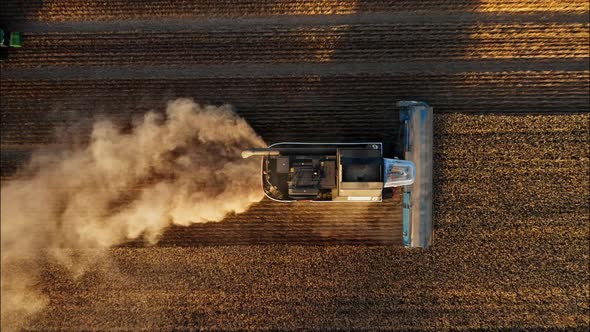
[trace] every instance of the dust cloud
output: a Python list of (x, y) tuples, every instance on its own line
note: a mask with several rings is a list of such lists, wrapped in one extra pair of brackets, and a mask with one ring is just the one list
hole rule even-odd
[(266, 146), (263, 141), (244, 120), (237, 116), (229, 106), (202, 106), (187, 99), (179, 99), (168, 104), (165, 114), (150, 112), (133, 123), (131, 128), (120, 128), (111, 121), (103, 120), (94, 123), (88, 144), (67, 148), (51, 155), (35, 153), (28, 164), (14, 179), (2, 184), (1, 193), (2, 331), (19, 330), (27, 320), (46, 306), (48, 300), (39, 281), (44, 267), (53, 264), (66, 268), (75, 278), (90, 269), (109, 248), (133, 239), (142, 238), (153, 245), (168, 226), (220, 221), (229, 213), (240, 213), (263, 197), (259, 184), (260, 163), (256, 158), (242, 159), (240, 153), (245, 148)]

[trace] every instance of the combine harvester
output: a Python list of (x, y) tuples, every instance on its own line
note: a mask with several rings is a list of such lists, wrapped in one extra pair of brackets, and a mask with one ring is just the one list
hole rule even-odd
[(242, 157), (246, 158), (256, 155), (262, 156), (262, 187), (267, 197), (275, 201), (282, 202), (308, 201), (313, 202), (382, 202), (384, 189), (394, 187), (401, 187), (403, 207), (403, 241), (405, 246), (409, 248), (419, 247), (426, 248), (432, 244), (433, 225), (432, 218), (432, 164), (433, 118), (432, 108), (423, 102), (402, 101), (397, 104), (400, 109), (400, 122), (402, 129), (401, 156), (383, 157), (383, 144), (379, 142), (345, 143), (315, 143), (285, 142), (273, 144), (265, 149), (250, 149), (242, 152)]

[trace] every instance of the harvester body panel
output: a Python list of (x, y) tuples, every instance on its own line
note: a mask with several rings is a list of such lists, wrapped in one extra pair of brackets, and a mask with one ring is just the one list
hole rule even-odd
[(283, 142), (271, 145), (266, 151), (258, 151), (263, 154), (262, 163), (263, 190), (268, 197), (274, 200), (284, 202), (303, 201), (326, 202), (378, 202), (382, 200), (382, 193), (384, 186), (384, 168), (382, 154), (382, 144), (377, 142), (359, 143), (317, 143)]

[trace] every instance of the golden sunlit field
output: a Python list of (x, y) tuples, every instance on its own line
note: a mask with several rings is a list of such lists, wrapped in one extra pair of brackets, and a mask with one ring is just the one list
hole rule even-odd
[[(62, 270), (49, 267), (41, 279), (53, 304), (32, 324), (32, 331), (58, 327), (68, 330), (168, 330), (189, 329), (195, 326), (208, 330), (223, 329), (357, 329), (416, 330), (466, 329), (570, 329), (583, 331), (588, 324), (588, 218), (586, 202), (588, 183), (586, 147), (589, 116), (474, 116), (449, 114), (437, 116), (436, 220), (435, 245), (430, 251), (410, 251), (394, 246), (333, 245), (329, 246), (275, 244), (214, 246), (175, 247), (174, 240), (166, 237), (160, 246), (145, 248), (112, 248), (110, 260), (75, 281)], [(259, 216), (253, 211), (242, 217), (245, 224)]]
[[(589, 330), (590, 324), (590, 222), (589, 10), (587, 1), (383, 1), (250, 0), (230, 1), (32, 1), (25, 3), (9, 0), (0, 4), (1, 27), (24, 32), (23, 48), (2, 50), (0, 173), (2, 180), (2, 331), (50, 331), (339, 330), (434, 331)], [(103, 228), (80, 228), (62, 221), (44, 235), (53, 215), (64, 217), (72, 200), (86, 207), (72, 215), (92, 219), (96, 201), (80, 203), (75, 198), (88, 197), (87, 178), (96, 172), (95, 167), (64, 167), (52, 173), (51, 181), (21, 182), (34, 199), (24, 204), (6, 193), (23, 193), (14, 184), (59, 158), (72, 158), (68, 153), (96, 140), (96, 121), (107, 118), (130, 132), (138, 128), (138, 118), (150, 110), (163, 111), (169, 101), (187, 97), (204, 104), (229, 104), (267, 144), (283, 141), (378, 141), (393, 145), (399, 138), (397, 100), (424, 100), (434, 107), (434, 245), (429, 250), (408, 250), (402, 247), (401, 202), (398, 194), (378, 204), (283, 204), (264, 199), (238, 215), (231, 213), (221, 221), (184, 225), (175, 221), (144, 227), (133, 221), (134, 230), (106, 232)], [(152, 170), (120, 184), (118, 175), (138, 171), (125, 164), (95, 187), (106, 187), (117, 202), (96, 214), (107, 219), (142, 200), (141, 192), (170, 174)], [(6, 202), (37, 211), (48, 205), (52, 210), (17, 233), (7, 233), (9, 211), (27, 214)], [(240, 139), (258, 142), (248, 127), (201, 117), (198, 123), (210, 121), (216, 126), (197, 129), (240, 132)], [(246, 174), (251, 167), (237, 170), (240, 189), (228, 184), (223, 194), (237, 199), (260, 174)], [(194, 208), (198, 217), (216, 215), (215, 205), (206, 200)], [(156, 214), (159, 200), (151, 197), (139, 212)], [(38, 251), (4, 251), (19, 240)], [(191, 132), (189, 117), (167, 124)], [(89, 249), (83, 245), (95, 235), (89, 229), (104, 235)], [(142, 139), (136, 154), (149, 156), (151, 151)], [(168, 130), (156, 121), (142, 133)], [(172, 194), (167, 187), (155, 192), (158, 199)], [(35, 150), (37, 161), (22, 170)], [(105, 135), (104, 145), (120, 136)], [(155, 139), (154, 150), (168, 142)]]

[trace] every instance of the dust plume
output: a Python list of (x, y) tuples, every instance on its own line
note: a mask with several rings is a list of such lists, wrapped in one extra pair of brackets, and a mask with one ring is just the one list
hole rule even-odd
[(46, 305), (47, 299), (38, 282), (45, 264), (57, 264), (79, 276), (96, 263), (81, 251), (98, 259), (109, 247), (142, 237), (149, 243), (155, 243), (166, 228), (173, 224), (181, 225), (222, 220), (226, 214), (243, 212), (252, 204), (262, 199), (263, 195), (259, 187), (259, 162), (256, 158), (242, 159), (240, 153), (244, 148), (266, 146), (263, 141), (244, 120), (233, 113), (230, 106), (202, 106), (186, 99), (179, 99), (168, 104), (165, 114), (151, 112), (134, 122), (132, 127), (125, 130), (106, 119), (94, 123), (88, 144), (64, 149), (51, 155), (35, 153), (26, 167), (12, 180), (2, 184), (1, 192), (2, 306), (2, 331), (15, 330)]

